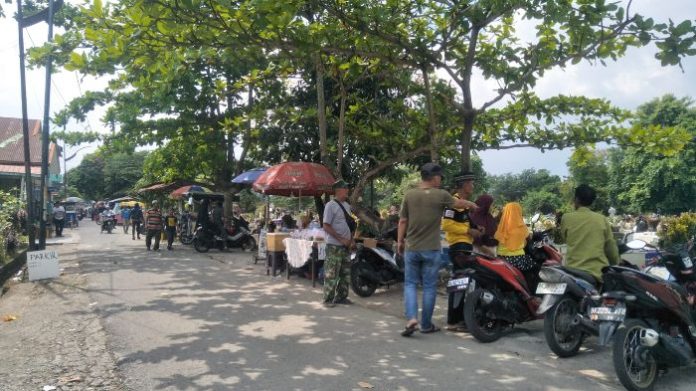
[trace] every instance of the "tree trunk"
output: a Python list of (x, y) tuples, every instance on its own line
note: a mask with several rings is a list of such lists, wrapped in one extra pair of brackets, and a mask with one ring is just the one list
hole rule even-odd
[(321, 57), (321, 54), (317, 54), (315, 59), (316, 71), (316, 83), (317, 95), (318, 115), (318, 119), (320, 142), (320, 159), (322, 164), (328, 165), (327, 127), (326, 109), (324, 85), (324, 68)]
[(431, 143), (431, 161), (435, 163), (439, 163), (439, 151), (438, 140), (436, 132), (436, 122), (432, 98), (432, 94), (429, 77), (427, 70), (424, 67), (422, 70), (425, 90), (426, 102), (428, 117), (428, 131)]
[(475, 121), (475, 114), (473, 112), (463, 115), (463, 124), (464, 126), (462, 131), (460, 140), (461, 144), (461, 169), (464, 171), (471, 171), (471, 145), (474, 121)]
[(345, 136), (344, 132), (345, 126), (345, 109), (347, 97), (346, 91), (342, 81), (339, 81), (340, 87), (340, 108), (338, 130), (337, 160), (337, 166), (335, 172), (335, 176), (338, 178), (342, 178), (342, 164), (344, 152), (344, 148)]

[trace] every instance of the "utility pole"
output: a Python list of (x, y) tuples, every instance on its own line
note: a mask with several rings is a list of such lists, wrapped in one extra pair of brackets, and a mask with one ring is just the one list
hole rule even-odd
[(29, 250), (35, 250), (35, 238), (33, 202), (33, 184), (31, 176), (31, 163), (29, 137), (26, 88), (25, 67), (25, 56), (23, 32), (22, 0), (17, 0), (18, 13), (17, 14), (19, 38), (20, 71), (21, 87), (22, 113), (23, 145), (24, 149), (25, 177), (25, 189), (27, 205), (27, 227), (29, 242)]
[[(41, 213), (39, 239), (39, 249), (45, 249), (46, 241), (46, 221), (48, 217), (46, 213), (46, 198), (48, 191), (48, 183), (49, 179), (48, 170), (49, 129), (50, 119), (50, 102), (52, 63), (52, 57), (49, 53), (46, 62), (45, 99), (42, 138), (42, 155), (41, 178)], [(47, 42), (50, 43), (53, 37), (53, 28), (54, 6), (53, 0), (49, 0), (48, 15), (48, 35)]]

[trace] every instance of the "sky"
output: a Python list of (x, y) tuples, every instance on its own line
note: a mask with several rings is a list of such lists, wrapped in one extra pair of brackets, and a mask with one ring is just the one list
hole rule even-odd
[[(563, 94), (608, 99), (617, 106), (628, 109), (634, 109), (643, 103), (669, 93), (679, 96), (696, 96), (696, 58), (690, 58), (683, 61), (684, 72), (678, 67), (662, 67), (654, 57), (655, 49), (651, 47), (631, 50), (617, 62), (608, 62), (607, 66), (593, 65), (584, 62), (548, 72), (538, 83), (535, 91), (542, 98)], [(499, 151), (479, 151), (485, 170), (492, 174), (517, 173), (525, 169), (547, 169), (558, 176), (566, 176), (568, 172), (566, 163), (573, 150), (549, 151), (543, 153), (533, 148), (524, 148)], [(0, 106), (0, 116), (11, 117), (21, 117), (18, 39), (18, 29), (14, 19), (6, 17), (0, 20)], [(85, 79), (81, 81), (75, 72), (59, 72), (53, 76), (50, 113), (56, 113), (85, 91), (102, 89), (106, 80)], [(653, 17), (657, 21), (692, 19), (696, 23), (696, 0), (638, 0), (633, 2), (631, 9), (641, 14)], [(27, 71), (28, 114), (30, 118), (43, 119), (43, 111), (45, 72), (43, 68)], [(486, 81), (479, 75), (475, 75), (472, 87), (475, 103), (480, 104), (493, 96), (496, 85)], [(104, 112), (103, 108), (90, 115), (85, 123), (71, 123), (67, 130), (107, 132), (107, 127), (99, 121)], [(44, 23), (25, 29), (25, 47), (41, 45), (46, 40), (47, 30)], [(68, 163), (68, 169), (77, 165), (82, 157), (95, 149), (95, 144), (79, 151), (77, 157)], [(16, 11), (16, 4), (4, 4), (6, 14), (11, 15)], [(68, 156), (79, 148), (68, 148)], [(525, 35), (524, 26), (519, 27), (520, 34)]]

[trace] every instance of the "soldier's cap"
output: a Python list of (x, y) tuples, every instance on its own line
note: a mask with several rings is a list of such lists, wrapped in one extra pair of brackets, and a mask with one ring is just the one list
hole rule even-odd
[(443, 176), (443, 172), (442, 167), (437, 164), (431, 162), (424, 164), (421, 168), (421, 175), (425, 177), (439, 176)]
[(339, 179), (333, 183), (332, 187), (334, 190), (342, 188), (343, 189), (348, 189), (350, 188), (349, 184), (342, 179)]
[(462, 171), (460, 172), (454, 176), (453, 181), (455, 185), (458, 185), (463, 183), (467, 181), (471, 181), (476, 180), (476, 177), (474, 173), (470, 171)]

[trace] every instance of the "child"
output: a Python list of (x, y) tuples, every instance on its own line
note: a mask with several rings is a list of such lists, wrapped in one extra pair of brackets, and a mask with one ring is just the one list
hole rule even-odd
[(167, 236), (168, 244), (167, 249), (172, 251), (172, 245), (176, 235), (177, 225), (178, 220), (174, 213), (174, 209), (170, 209), (165, 219), (165, 228)]

